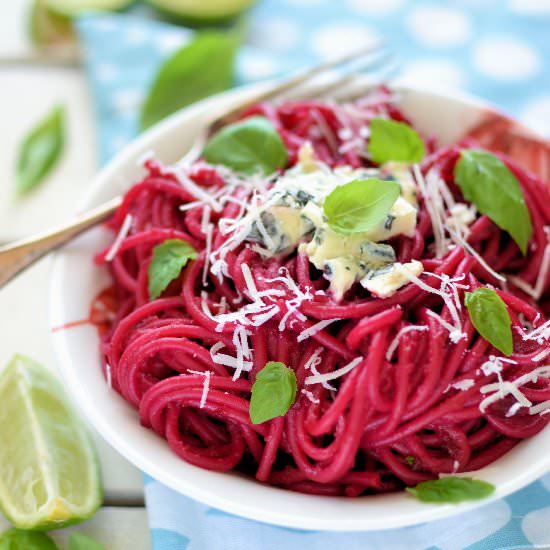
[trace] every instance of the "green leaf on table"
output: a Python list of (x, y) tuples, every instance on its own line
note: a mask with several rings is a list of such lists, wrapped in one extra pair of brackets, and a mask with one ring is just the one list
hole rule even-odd
[(465, 292), (465, 304), (473, 325), (482, 337), (507, 356), (513, 355), (513, 338), (511, 326), (511, 319), (505, 304), (496, 291), (488, 288), (478, 288), (473, 293)]
[(252, 387), (249, 413), (253, 424), (259, 424), (280, 416), (284, 416), (288, 411), (295, 401), (296, 397), (297, 387), (296, 376), (294, 371), (281, 362), (268, 362), (259, 372)]
[(328, 224), (335, 232), (345, 235), (366, 231), (385, 220), (391, 208), (396, 201), (400, 194), (400, 185), (394, 181), (385, 181), (372, 178), (365, 180), (355, 180), (337, 187), (326, 197), (323, 207)]
[(487, 497), (493, 493), (495, 488), (492, 484), (484, 481), (465, 477), (456, 477), (450, 476), (434, 480), (425, 481), (420, 483), (414, 487), (407, 487), (407, 491), (418, 499), (424, 502), (435, 503), (458, 503), (468, 500), (479, 500)]
[(0, 534), (0, 550), (58, 550), (58, 548), (52, 539), (44, 533), (31, 531), (21, 530), (13, 528)]
[(425, 154), (425, 146), (423, 140), (419, 135), (412, 127), (405, 123), (383, 118), (373, 118), (370, 123), (370, 136), (368, 146), (368, 150), (373, 161), (379, 164), (383, 164), (390, 161), (412, 163), (416, 163), (421, 161)]
[(239, 43), (239, 38), (236, 33), (228, 32), (203, 31), (197, 34), (192, 41), (174, 53), (160, 68), (153, 82), (142, 108), (140, 119), (140, 125), (142, 129), (147, 128), (176, 111), (190, 104), (227, 89), (231, 86), (233, 78), (234, 59)]
[(189, 260), (197, 259), (197, 253), (193, 247), (186, 241), (179, 239), (169, 239), (154, 247), (152, 260), (148, 268), (148, 284), (150, 299), (156, 299), (164, 291), (171, 281), (177, 278)]
[(30, 191), (40, 184), (53, 168), (60, 157), (64, 144), (64, 123), (65, 115), (63, 106), (57, 106), (27, 134), (20, 146), (16, 169), (17, 183), (17, 194), (20, 196)]
[(92, 538), (82, 533), (78, 532), (74, 532), (70, 535), (69, 542), (69, 546), (68, 550), (106, 550), (104, 546), (100, 544)]
[(527, 246), (533, 232), (532, 221), (519, 183), (515, 176), (499, 158), (488, 152), (480, 150), (462, 150), (458, 161), (455, 166), (454, 173), (456, 182), (466, 199), (474, 204), (481, 213), (486, 215), (499, 227), (509, 233), (525, 256), (527, 250)]
[(224, 127), (210, 139), (203, 152), (204, 159), (213, 164), (220, 164), (228, 167), (237, 172), (250, 173), (259, 172), (270, 174), (286, 166), (288, 158), (287, 150), (279, 134), (271, 122), (264, 117), (254, 116), (241, 121)]
[(71, 20), (66, 17), (51, 11), (46, 4), (46, 0), (34, 0), (29, 12), (28, 31), (29, 36), (33, 43), (39, 46), (54, 46), (65, 45), (75, 43), (76, 37)]

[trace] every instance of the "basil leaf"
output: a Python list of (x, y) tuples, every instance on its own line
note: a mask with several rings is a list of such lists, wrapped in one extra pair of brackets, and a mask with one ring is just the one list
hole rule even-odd
[(92, 538), (82, 533), (75, 532), (70, 535), (69, 542), (69, 550), (106, 550), (105, 547), (97, 542)]
[(495, 488), (492, 484), (484, 481), (465, 477), (456, 477), (450, 476), (434, 480), (425, 481), (420, 483), (414, 487), (408, 487), (406, 490), (418, 499), (424, 502), (437, 503), (459, 503), (466, 500), (479, 500), (487, 497), (493, 493)]
[(513, 355), (513, 339), (511, 327), (511, 319), (505, 304), (498, 294), (494, 290), (487, 288), (478, 288), (472, 293), (465, 293), (465, 303), (472, 323), (481, 336), (496, 348), (507, 356)]
[(203, 152), (204, 159), (213, 164), (222, 164), (238, 172), (248, 173), (261, 172), (265, 174), (270, 174), (286, 166), (288, 158), (287, 150), (279, 134), (269, 120), (260, 116), (253, 116), (239, 122), (224, 127), (209, 141)]
[(400, 194), (400, 185), (394, 181), (385, 181), (373, 178), (366, 180), (356, 180), (337, 187), (326, 197), (323, 207), (328, 224), (335, 232), (346, 235), (366, 231), (385, 220), (391, 208)]
[(228, 89), (232, 85), (234, 60), (239, 41), (235, 34), (227, 32), (204, 31), (197, 34), (191, 42), (177, 51), (162, 65), (157, 74), (147, 97), (143, 105), (140, 120), (141, 129), (145, 129), (174, 112), (188, 105), (211, 95)]
[(35, 188), (52, 169), (59, 158), (64, 145), (64, 110), (62, 106), (57, 106), (28, 134), (24, 139), (20, 147), (17, 163), (16, 172), (17, 185), (16, 190), (19, 197)]
[(0, 550), (58, 550), (58, 548), (54, 542), (50, 537), (43, 533), (38, 532), (21, 530), (13, 528), (6, 531), (0, 535)]
[(391, 161), (414, 163), (420, 162), (425, 157), (425, 146), (423, 140), (415, 130), (405, 123), (387, 119), (379, 118), (373, 118), (370, 123), (370, 137), (368, 145), (368, 150), (374, 163), (382, 164)]
[(478, 150), (462, 150), (459, 160), (455, 166), (454, 173), (455, 179), (465, 198), (474, 204), (481, 213), (486, 215), (499, 227), (509, 233), (525, 256), (528, 242), (533, 232), (531, 217), (525, 202), (521, 188), (516, 178), (501, 160), (489, 152)]
[(295, 401), (297, 389), (296, 377), (294, 371), (280, 362), (268, 362), (258, 374), (252, 388), (249, 413), (253, 424), (259, 424), (279, 416), (284, 416)]
[(148, 284), (150, 299), (156, 299), (164, 291), (171, 281), (177, 278), (189, 260), (197, 259), (197, 253), (189, 243), (180, 239), (169, 239), (154, 247), (152, 260), (148, 268)]

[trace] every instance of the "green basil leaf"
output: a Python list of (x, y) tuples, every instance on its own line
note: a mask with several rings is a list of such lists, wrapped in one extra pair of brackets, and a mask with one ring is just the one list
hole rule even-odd
[(58, 548), (54, 542), (50, 537), (43, 533), (38, 532), (21, 530), (13, 528), (6, 531), (0, 535), (0, 550), (58, 550)]
[(465, 477), (456, 477), (451, 476), (433, 480), (426, 481), (420, 483), (414, 487), (408, 487), (406, 490), (421, 501), (433, 503), (458, 503), (468, 500), (479, 500), (487, 497), (493, 493), (495, 488), (492, 484), (484, 481)]
[(147, 97), (143, 105), (140, 120), (141, 129), (147, 128), (167, 116), (188, 105), (211, 95), (228, 89), (232, 85), (234, 60), (239, 41), (234, 33), (226, 32), (204, 31), (197, 34), (191, 42), (177, 51), (162, 65), (157, 74)]
[(405, 458), (406, 463), (410, 466), (413, 466), (415, 462), (415, 457), (411, 455), (407, 455)]
[(328, 225), (336, 232), (345, 235), (366, 231), (385, 220), (391, 208), (400, 194), (400, 185), (394, 181), (385, 181), (373, 178), (365, 180), (355, 180), (335, 188), (326, 198), (323, 206)]
[(204, 159), (213, 164), (222, 164), (238, 172), (248, 173), (261, 172), (265, 174), (270, 174), (286, 166), (288, 158), (287, 150), (279, 134), (269, 120), (260, 116), (254, 116), (222, 128), (208, 143), (203, 152)]
[(494, 155), (488, 152), (479, 150), (463, 150), (454, 170), (455, 179), (465, 198), (474, 204), (481, 213), (486, 215), (499, 227), (508, 232), (518, 245), (524, 255), (527, 251), (528, 242), (532, 235), (533, 229), (530, 214), (525, 202), (521, 188), (516, 178), (503, 162)]
[(253, 424), (259, 424), (277, 417), (285, 415), (295, 401), (297, 389), (296, 375), (292, 369), (287, 367), (282, 362), (268, 362), (258, 374), (252, 388), (249, 413)]
[(57, 105), (24, 139), (20, 146), (16, 169), (17, 183), (17, 195), (22, 195), (35, 188), (52, 169), (58, 160), (64, 145), (64, 108)]
[(505, 304), (498, 294), (494, 290), (487, 288), (478, 288), (472, 293), (465, 293), (465, 303), (472, 323), (481, 336), (496, 348), (507, 356), (513, 355), (513, 339), (511, 327), (511, 319)]
[(69, 542), (69, 550), (106, 550), (105, 547), (97, 542), (92, 538), (82, 533), (75, 532), (70, 535)]
[(189, 243), (180, 239), (169, 239), (154, 247), (152, 260), (148, 268), (148, 284), (150, 299), (156, 299), (164, 291), (171, 281), (177, 278), (189, 260), (197, 259), (197, 253)]
[(423, 140), (415, 130), (405, 123), (387, 119), (379, 118), (374, 118), (370, 123), (370, 136), (368, 146), (368, 150), (374, 163), (382, 164), (391, 161), (414, 163), (420, 162), (425, 157), (425, 146)]

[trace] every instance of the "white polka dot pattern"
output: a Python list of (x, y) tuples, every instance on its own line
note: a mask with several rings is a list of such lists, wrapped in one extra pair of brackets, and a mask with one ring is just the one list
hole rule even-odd
[(537, 73), (540, 68), (540, 61), (536, 51), (529, 45), (520, 39), (505, 37), (495, 37), (481, 40), (474, 47), (474, 64), (479, 71), (484, 74), (500, 80), (517, 81), (525, 80)]

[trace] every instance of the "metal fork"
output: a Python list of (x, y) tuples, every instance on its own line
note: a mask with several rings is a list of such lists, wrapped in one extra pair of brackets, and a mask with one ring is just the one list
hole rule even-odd
[[(378, 66), (387, 67), (390, 55), (379, 42), (355, 51), (302, 70), (284, 79), (278, 81), (267, 89), (259, 92), (236, 106), (209, 114), (200, 132), (189, 151), (176, 163), (180, 165), (188, 165), (199, 157), (209, 137), (222, 126), (234, 120), (249, 106), (260, 101), (277, 99), (307, 83), (324, 75), (332, 76), (329, 82), (318, 85), (308, 92), (300, 94), (301, 99), (311, 99), (329, 94), (352, 81), (357, 75), (359, 71), (372, 70)], [(60, 226), (8, 244), (0, 247), (0, 288), (30, 265), (50, 252), (68, 242), (81, 233), (110, 217), (120, 205), (122, 201), (122, 194), (97, 207), (76, 216), (72, 220)], [(347, 70), (332, 75), (333, 69), (340, 67), (345, 69), (347, 64)]]

